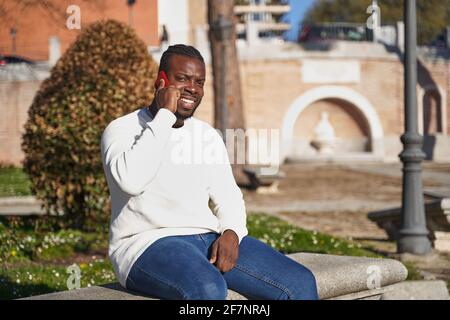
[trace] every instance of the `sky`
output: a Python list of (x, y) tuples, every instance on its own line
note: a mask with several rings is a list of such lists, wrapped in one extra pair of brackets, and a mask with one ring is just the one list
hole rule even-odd
[(305, 13), (311, 6), (316, 0), (289, 0), (290, 5), (291, 9), (290, 13), (285, 16), (286, 21), (291, 24), (291, 30), (286, 33), (287, 39), (291, 41), (296, 41), (298, 36), (299, 28), (299, 24), (302, 20)]

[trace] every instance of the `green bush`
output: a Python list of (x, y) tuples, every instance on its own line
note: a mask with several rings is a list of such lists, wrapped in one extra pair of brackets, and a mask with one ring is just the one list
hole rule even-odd
[(29, 117), (25, 127), (22, 147), (25, 153), (24, 168), (32, 183), (32, 192), (41, 200), (48, 214), (56, 217), (57, 226), (92, 230), (105, 227), (108, 223), (110, 210), (109, 195), (101, 162), (100, 145), (101, 134), (110, 121), (150, 103), (154, 93), (153, 83), (157, 72), (157, 65), (149, 55), (146, 47), (131, 28), (117, 21), (108, 20), (94, 23), (83, 31), (54, 67), (49, 78), (43, 82), (29, 110)]

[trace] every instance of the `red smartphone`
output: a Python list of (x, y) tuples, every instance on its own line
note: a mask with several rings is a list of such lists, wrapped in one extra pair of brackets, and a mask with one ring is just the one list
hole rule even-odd
[(165, 72), (164, 71), (160, 71), (158, 74), (158, 76), (154, 84), (156, 90), (159, 86), (161, 78), (162, 79), (164, 80), (164, 85), (165, 87), (169, 86), (169, 81)]

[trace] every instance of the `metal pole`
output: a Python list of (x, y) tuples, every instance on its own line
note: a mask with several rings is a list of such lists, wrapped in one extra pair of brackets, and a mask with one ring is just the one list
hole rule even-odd
[(16, 27), (15, 29), (14, 27), (10, 29), (10, 34), (12, 38), (12, 55), (16, 55), (16, 36), (17, 32)]
[(132, 6), (129, 6), (129, 26), (132, 27), (133, 27), (133, 10)]
[(227, 64), (227, 41), (225, 38), (222, 43), (222, 60), (221, 83), (222, 88), (221, 92), (222, 92), (221, 98), (222, 128), (223, 139), (226, 144), (226, 131), (228, 123), (227, 104), (227, 84), (226, 80)]
[(133, 27), (133, 7), (136, 2), (136, 0), (127, 0), (127, 4), (129, 9), (129, 26), (132, 27)]
[(404, 0), (404, 6), (405, 28), (405, 58), (404, 62), (405, 70), (405, 132), (401, 137), (404, 148), (399, 156), (403, 164), (402, 222), (397, 245), (397, 251), (400, 253), (409, 253), (421, 255), (428, 253), (431, 249), (431, 245), (426, 227), (426, 222), (424, 206), (421, 172), (421, 163), (425, 156), (422, 150), (423, 137), (418, 132), (418, 120), (416, 87), (417, 83), (417, 47), (416, 10), (416, 0)]

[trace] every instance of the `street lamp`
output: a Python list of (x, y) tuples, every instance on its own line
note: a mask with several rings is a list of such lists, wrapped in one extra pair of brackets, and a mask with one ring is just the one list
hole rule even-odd
[(397, 251), (400, 253), (409, 253), (421, 255), (427, 254), (431, 249), (431, 245), (426, 227), (426, 223), (424, 205), (421, 172), (421, 162), (426, 157), (422, 149), (423, 138), (418, 132), (418, 119), (416, 87), (417, 83), (417, 38), (416, 15), (416, 0), (405, 0), (404, 5), (405, 27), (405, 58), (404, 62), (405, 70), (405, 132), (401, 137), (404, 148), (399, 156), (403, 164), (403, 182), (401, 223), (401, 227), (397, 244)]
[(133, 13), (132, 8), (133, 6), (136, 2), (136, 0), (127, 0), (127, 4), (129, 8), (129, 26), (132, 27), (133, 25)]
[(12, 40), (12, 54), (15, 55), (16, 55), (16, 39), (17, 29), (13, 27), (10, 29), (10, 33)]
[(233, 29), (233, 25), (231, 21), (227, 20), (224, 16), (220, 14), (217, 20), (210, 26), (214, 36), (217, 41), (221, 42), (222, 49), (221, 52), (220, 81), (220, 86), (218, 91), (219, 97), (219, 101), (221, 113), (221, 129), (223, 136), (224, 142), (226, 142), (226, 138), (227, 118), (227, 94), (228, 90), (227, 86), (226, 75), (228, 63), (228, 57), (227, 52), (229, 40), (230, 40), (232, 35)]

